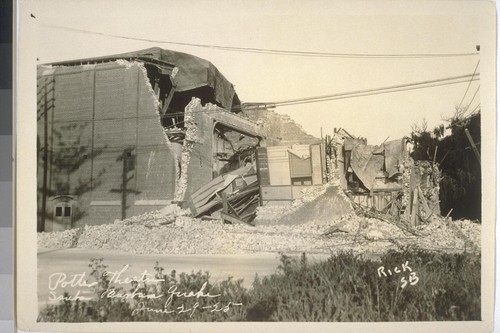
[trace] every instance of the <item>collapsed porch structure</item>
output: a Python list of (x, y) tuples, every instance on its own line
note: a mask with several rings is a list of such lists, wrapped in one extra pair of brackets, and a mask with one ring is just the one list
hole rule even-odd
[(232, 84), (209, 62), (192, 55), (156, 48), (139, 51), (111, 56), (70, 61), (38, 66), (37, 75), (38, 107), (37, 117), (38, 129), (37, 141), (38, 155), (38, 231), (62, 230), (78, 226), (107, 223), (161, 208), (170, 203), (183, 201), (215, 177), (231, 172), (255, 161), (255, 147), (266, 145), (259, 125), (241, 116), (240, 102)]

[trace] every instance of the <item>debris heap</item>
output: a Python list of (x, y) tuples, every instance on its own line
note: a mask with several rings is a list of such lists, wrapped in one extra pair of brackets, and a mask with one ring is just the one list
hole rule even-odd
[[(189, 212), (173, 205), (162, 210), (123, 220), (118, 220), (112, 224), (92, 226), (60, 232), (42, 233), (38, 234), (38, 248), (63, 248), (76, 247), (80, 248), (114, 250), (132, 253), (155, 254), (233, 254), (263, 252), (300, 252), (329, 254), (341, 251), (350, 251), (367, 254), (380, 254), (390, 249), (396, 249), (409, 246), (429, 250), (444, 252), (472, 252), (476, 253), (480, 251), (480, 224), (465, 220), (461, 221), (452, 221), (434, 216), (429, 222), (410, 230), (392, 220), (383, 220), (377, 217), (358, 216), (354, 211), (329, 217), (311, 215), (304, 223), (294, 224), (279, 224), (250, 226), (245, 224), (228, 224), (216, 219), (204, 220), (187, 216)], [(340, 202), (344, 200), (334, 191), (328, 188), (315, 199), (301, 205), (295, 212), (308, 208), (309, 204), (315, 205), (322, 200)]]

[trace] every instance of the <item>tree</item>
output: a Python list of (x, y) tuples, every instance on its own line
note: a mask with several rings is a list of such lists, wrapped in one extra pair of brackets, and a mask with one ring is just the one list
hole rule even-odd
[(451, 215), (454, 219), (462, 218), (481, 219), (481, 168), (465, 132), (468, 130), (479, 150), (480, 144), (480, 112), (465, 118), (462, 113), (457, 111), (452, 118), (448, 119), (448, 128), (452, 130), (450, 135), (444, 136), (445, 129), (443, 125), (435, 128), (431, 131), (414, 125), (412, 127), (412, 137), (414, 144), (414, 150), (411, 155), (416, 160), (433, 160), (435, 149), (437, 149), (435, 162), (439, 165), (443, 178), (440, 184), (440, 198), (441, 212), (444, 216), (453, 208)]

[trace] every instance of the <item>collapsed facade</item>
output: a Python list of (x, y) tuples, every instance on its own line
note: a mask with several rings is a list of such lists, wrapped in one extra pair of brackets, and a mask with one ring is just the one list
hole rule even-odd
[(156, 48), (145, 50), (112, 56), (64, 62), (39, 66), (37, 73), (38, 107), (38, 231), (60, 230), (87, 224), (101, 224), (161, 208), (171, 202), (182, 201), (215, 176), (235, 170), (253, 160), (253, 148), (265, 144), (259, 125), (238, 115), (241, 111), (240, 102), (232, 84), (209, 62), (192, 55)]

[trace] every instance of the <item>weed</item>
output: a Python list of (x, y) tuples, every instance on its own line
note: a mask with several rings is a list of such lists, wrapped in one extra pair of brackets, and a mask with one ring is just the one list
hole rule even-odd
[[(382, 256), (380, 262), (365, 259), (348, 252), (333, 255), (325, 262), (309, 263), (304, 253), (299, 260), (281, 253), (280, 263), (276, 274), (260, 277), (256, 275), (251, 289), (244, 288), (241, 280), (228, 279), (217, 283), (211, 283), (209, 272), (194, 272), (177, 274), (174, 269), (168, 275), (157, 261), (154, 269), (156, 282), (132, 281), (128, 293), (136, 293), (131, 299), (101, 297), (109, 289), (126, 292), (112, 285), (105, 272), (107, 268), (102, 259), (90, 259), (91, 277), (96, 282), (94, 299), (87, 302), (63, 300), (58, 304), (47, 306), (40, 311), (38, 321), (47, 322), (130, 321), (357, 321), (434, 321), (455, 320), (464, 321), (481, 319), (481, 300), (480, 256), (468, 254), (442, 254), (408, 248), (398, 251), (390, 251)], [(164, 301), (174, 292), (194, 292), (204, 290), (215, 297), (171, 297), (171, 303)], [(381, 265), (392, 271), (386, 276), (378, 275), (378, 270)], [(161, 298), (141, 298), (137, 293), (161, 295)], [(186, 311), (174, 314), (162, 312), (170, 309), (181, 309)], [(408, 283), (409, 274), (413, 271), (418, 278)], [(223, 309), (231, 302), (242, 304), (230, 307)], [(401, 273), (396, 273), (403, 266), (408, 269)], [(147, 311), (143, 309), (156, 309), (156, 311)]]

